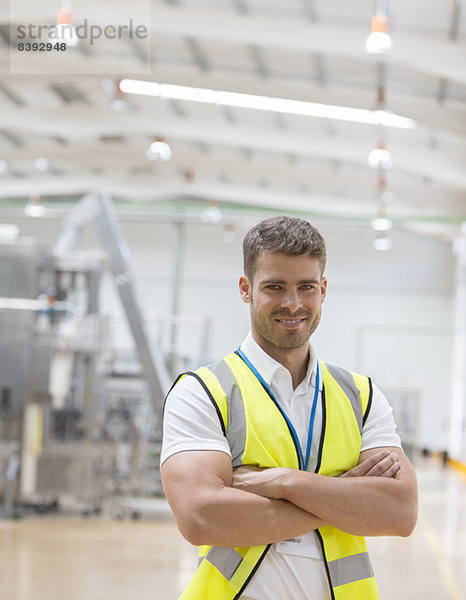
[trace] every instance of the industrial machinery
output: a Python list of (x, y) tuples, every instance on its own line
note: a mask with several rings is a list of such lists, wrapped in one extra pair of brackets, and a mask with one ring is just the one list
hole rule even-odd
[[(20, 238), (13, 243), (0, 243), (0, 499), (0, 516), (16, 516), (18, 507), (32, 505), (41, 509), (56, 506), (58, 502), (71, 502), (84, 511), (101, 510), (105, 500), (118, 498), (120, 509), (132, 498), (153, 498), (162, 493), (157, 469), (160, 448), (162, 403), (171, 379), (159, 345), (150, 344), (146, 324), (136, 299), (127, 249), (118, 227), (111, 200), (103, 194), (87, 194), (69, 214), (53, 252), (42, 247), (33, 240)], [(112, 353), (109, 317), (100, 311), (99, 294), (102, 277), (107, 269), (112, 274), (137, 353), (136, 361), (115, 361)], [(97, 226), (103, 250), (84, 252), (77, 249), (80, 230), (90, 222)]]

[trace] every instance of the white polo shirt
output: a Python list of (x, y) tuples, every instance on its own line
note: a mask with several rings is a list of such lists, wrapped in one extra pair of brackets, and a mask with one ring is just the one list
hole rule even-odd
[[(242, 596), (242, 600), (282, 600), (289, 597), (295, 600), (326, 600), (331, 598), (320, 546), (313, 531), (292, 542), (282, 542), (274, 543)], [(161, 457), (161, 463), (177, 452), (192, 450), (213, 450), (225, 452), (231, 456), (229, 445), (223, 433), (216, 411), (199, 382), (193, 377), (184, 377), (175, 387), (167, 397), (164, 414), (164, 433)], [(292, 422), (298, 436), (303, 454), (305, 456), (311, 406), (314, 394), (317, 359), (314, 349), (310, 344), (310, 359), (307, 374), (297, 388), (293, 390), (291, 375), (287, 369), (268, 355), (253, 339), (250, 332), (241, 346), (241, 350), (261, 375)], [(391, 408), (382, 392), (373, 384), (373, 395), (370, 411), (362, 431), (362, 451), (373, 448), (390, 446), (401, 447), (401, 442), (396, 430)], [(320, 400), (317, 404), (309, 465), (309, 471), (313, 471), (316, 465), (322, 426), (322, 408)], [(321, 381), (319, 393), (323, 389)]]

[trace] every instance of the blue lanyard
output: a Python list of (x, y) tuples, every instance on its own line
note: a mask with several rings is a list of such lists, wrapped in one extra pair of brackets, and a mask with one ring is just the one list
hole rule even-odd
[(270, 388), (261, 375), (239, 347), (237, 353), (247, 365), (254, 374), (269, 395), (277, 406), (285, 419), (294, 438), (296, 447), (299, 453), (299, 457), (301, 469), (307, 471), (309, 463), (316, 410), (320, 384), (320, 374), (319, 361), (317, 361), (315, 384), (315, 389), (310, 417), (307, 439), (306, 454), (306, 458), (304, 459), (297, 433), (290, 419), (275, 397)]

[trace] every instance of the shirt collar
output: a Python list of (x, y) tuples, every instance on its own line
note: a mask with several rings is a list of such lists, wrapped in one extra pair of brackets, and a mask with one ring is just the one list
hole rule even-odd
[[(240, 348), (261, 375), (266, 383), (270, 386), (272, 384), (274, 377), (280, 369), (286, 368), (265, 352), (253, 338), (250, 331), (246, 338), (241, 344)], [(299, 387), (304, 386), (307, 388), (310, 384), (315, 387), (315, 380), (317, 361), (317, 357), (313, 346), (309, 342), (310, 355), (310, 359), (306, 375)]]

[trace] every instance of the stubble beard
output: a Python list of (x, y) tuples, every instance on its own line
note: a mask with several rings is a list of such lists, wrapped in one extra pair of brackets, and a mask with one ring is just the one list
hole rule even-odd
[[(296, 350), (308, 343), (311, 336), (317, 328), (321, 317), (321, 311), (317, 314), (313, 315), (307, 311), (305, 313), (291, 314), (280, 311), (273, 312), (269, 317), (264, 318), (254, 312), (254, 308), (252, 304), (252, 323), (257, 334), (269, 344), (276, 348), (283, 350)], [(308, 327), (304, 332), (292, 331), (294, 330), (287, 331), (282, 334), (274, 330), (274, 324), (279, 327), (275, 320), (282, 317), (289, 317), (298, 318), (305, 317), (308, 321)]]

